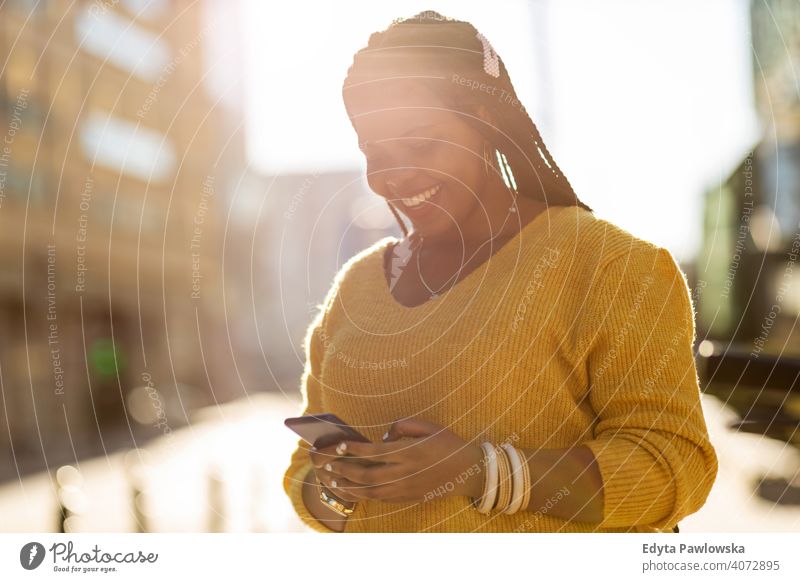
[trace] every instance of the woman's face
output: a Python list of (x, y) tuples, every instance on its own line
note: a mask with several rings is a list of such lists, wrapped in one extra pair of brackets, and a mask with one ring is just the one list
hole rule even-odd
[(365, 84), (348, 90), (345, 94), (349, 112), (367, 163), (367, 177), (370, 188), (388, 201), (411, 221), (415, 230), (424, 236), (440, 235), (453, 229), (457, 232), (468, 229), (470, 222), (483, 221), (498, 203), (507, 209), (510, 197), (488, 191), (497, 187), (491, 167), (487, 176), (483, 155), (485, 139), (465, 120), (464, 116), (450, 109), (427, 86), (407, 81), (391, 80)]

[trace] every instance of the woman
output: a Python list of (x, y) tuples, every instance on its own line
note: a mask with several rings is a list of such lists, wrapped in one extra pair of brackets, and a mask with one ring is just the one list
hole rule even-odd
[(517, 98), (505, 67), (487, 40), (469, 24), (426, 11), (372, 35), (367, 46), (356, 54), (344, 85), (343, 98), (366, 159), (369, 188), (385, 199), (400, 225), (404, 238), (385, 237), (344, 264), (306, 336), (307, 365), (303, 376), (304, 414), (333, 413), (365, 435), (372, 443), (346, 442), (315, 450), (300, 440), (284, 476), (284, 487), (303, 522), (320, 532), (668, 532), (703, 505), (717, 474), (717, 460), (702, 413), (692, 346), (695, 336), (693, 309), (685, 278), (669, 252), (596, 217), (576, 196)]

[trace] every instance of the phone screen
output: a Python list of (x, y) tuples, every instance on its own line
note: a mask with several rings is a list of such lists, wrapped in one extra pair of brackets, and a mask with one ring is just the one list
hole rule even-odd
[(370, 442), (368, 439), (333, 414), (318, 414), (285, 419), (285, 425), (294, 431), (308, 443), (318, 448), (326, 447), (344, 440), (351, 440), (363, 442)]

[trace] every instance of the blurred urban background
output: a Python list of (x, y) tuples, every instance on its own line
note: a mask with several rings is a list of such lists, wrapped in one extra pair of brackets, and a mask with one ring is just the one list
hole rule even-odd
[(800, 5), (794, 0), (665, 1), (509, 0), (500, 5), (466, 1), (314, 2), (269, 3), (253, 0), (6, 0), (0, 4), (0, 483), (0, 531), (305, 531), (285, 499), (280, 480), (296, 440), (282, 419), (298, 413), (303, 334), (340, 264), (379, 238), (399, 233), (387, 208), (367, 189), (362, 162), (341, 101), (341, 84), (353, 53), (393, 18), (432, 9), (473, 22), (492, 42), (511, 72), (517, 90), (576, 191), (600, 216), (672, 250), (689, 278), (697, 312), (697, 358), (709, 428), (720, 457), (720, 474), (707, 506), (681, 524), (682, 531), (799, 531), (800, 527), (800, 72)]

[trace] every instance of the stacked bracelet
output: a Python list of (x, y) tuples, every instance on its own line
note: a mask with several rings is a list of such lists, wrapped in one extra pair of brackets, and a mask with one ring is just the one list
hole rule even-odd
[(521, 472), (523, 479), (522, 491), (523, 493), (522, 500), (519, 510), (525, 510), (529, 505), (532, 492), (532, 488), (530, 470), (530, 466), (524, 452), (520, 450), (521, 451), (517, 451), (520, 457), (522, 468)]
[(511, 465), (508, 457), (503, 447), (495, 447), (498, 463), (498, 493), (496, 505), (493, 509), (499, 512), (504, 512), (508, 507), (511, 501), (513, 493), (511, 486)]
[(524, 491), (524, 482), (522, 461), (519, 454), (515, 448), (508, 444), (502, 444), (501, 446), (509, 458), (511, 469), (511, 477), (512, 481), (510, 489), (512, 493), (510, 502), (504, 512), (508, 514), (512, 514), (518, 511), (522, 506)]
[(472, 501), (479, 512), (485, 514), (489, 514), (495, 503), (497, 492), (497, 485), (498, 481), (496, 455), (493, 445), (489, 442), (485, 442), (481, 444), (484, 453), (485, 476), (484, 483), (484, 489), (481, 497)]
[(530, 469), (525, 455), (511, 445), (506, 443), (496, 446), (489, 442), (485, 442), (481, 444), (484, 453), (485, 476), (483, 491), (481, 497), (473, 500), (473, 504), (480, 513), (488, 514), (494, 511), (507, 514), (512, 514), (524, 509), (529, 505), (531, 490)]

